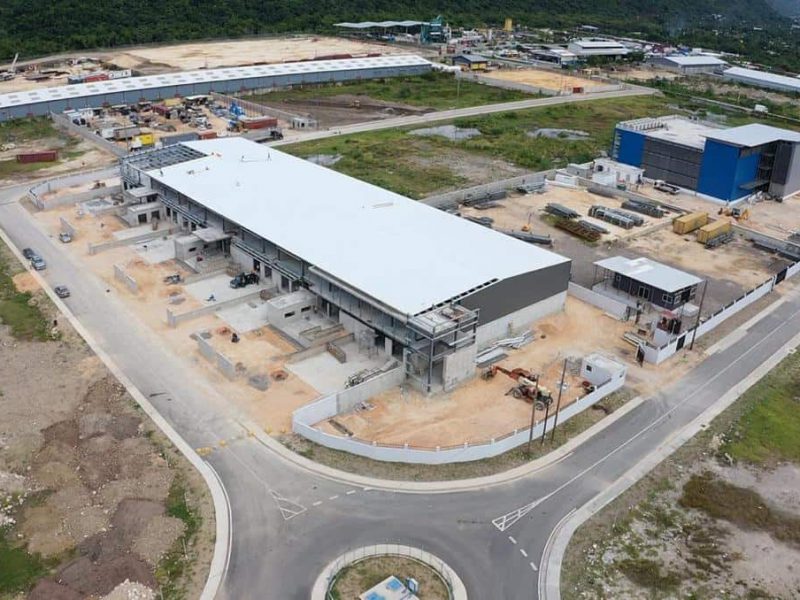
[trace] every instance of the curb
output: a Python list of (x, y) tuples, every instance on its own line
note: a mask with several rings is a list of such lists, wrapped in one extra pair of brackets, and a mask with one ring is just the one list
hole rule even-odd
[[(211, 466), (200, 458), (192, 448), (161, 415), (99, 345), (37, 271), (26, 268), (58, 309), (111, 373), (125, 388), (145, 413), (176, 447), (202, 476), (211, 493), (215, 511), (216, 535), (214, 551), (206, 583), (200, 596), (200, 600), (213, 600), (219, 589), (227, 569), (230, 551), (231, 527), (231, 509), (222, 483)], [(0, 228), (0, 238), (9, 248), (22, 265), (26, 264), (24, 257), (8, 236), (4, 230)]]
[(387, 555), (405, 557), (422, 562), (441, 575), (452, 586), (451, 595), (452, 600), (468, 600), (466, 588), (457, 573), (448, 565), (438, 557), (430, 553), (417, 548), (398, 544), (378, 544), (352, 550), (338, 557), (328, 564), (316, 579), (310, 595), (310, 600), (327, 600), (328, 587), (334, 576), (344, 568), (367, 558)]
[(252, 434), (256, 440), (275, 453), (296, 466), (323, 478), (337, 482), (361, 487), (402, 493), (425, 494), (438, 494), (473, 491), (512, 483), (545, 469), (564, 459), (588, 439), (605, 429), (647, 400), (644, 396), (637, 396), (606, 417), (566, 442), (562, 446), (535, 460), (494, 475), (466, 479), (423, 482), (381, 479), (354, 474), (321, 464), (297, 454), (266, 433), (255, 423), (249, 420), (240, 420), (240, 424)]
[(546, 543), (543, 553), (542, 568), (539, 575), (539, 599), (544, 600), (560, 600), (561, 567), (568, 544), (577, 529), (585, 522), (636, 483), (698, 433), (785, 358), (800, 344), (800, 334), (797, 334), (753, 371), (747, 378), (735, 386), (683, 428), (675, 433), (636, 465), (629, 470), (610, 486), (581, 507), (572, 511), (556, 525)]

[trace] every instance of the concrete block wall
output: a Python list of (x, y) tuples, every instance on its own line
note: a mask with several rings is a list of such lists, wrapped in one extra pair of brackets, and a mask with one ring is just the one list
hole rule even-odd
[(476, 333), (476, 343), (478, 348), (486, 347), (496, 340), (518, 335), (530, 327), (533, 322), (549, 315), (563, 310), (566, 300), (567, 290), (521, 309), (494, 321), (479, 326)]
[(477, 352), (477, 345), (473, 344), (445, 357), (443, 361), (443, 387), (444, 391), (450, 391), (455, 388), (461, 383), (470, 379), (475, 375), (476, 367), (475, 360)]
[(222, 374), (231, 380), (235, 379), (238, 375), (235, 364), (226, 356), (222, 353), (217, 351), (209, 342), (198, 333), (194, 337), (197, 343), (199, 351), (204, 358), (215, 364)]
[(116, 280), (122, 283), (127, 287), (130, 292), (134, 294), (138, 294), (138, 285), (136, 281), (133, 277), (126, 273), (125, 269), (121, 265), (115, 264), (113, 268), (114, 270), (114, 276)]
[(162, 237), (166, 237), (172, 233), (172, 229), (167, 228), (149, 232), (143, 234), (122, 239), (118, 239), (94, 244), (88, 243), (88, 254), (93, 255), (109, 249), (137, 244)]
[(62, 232), (67, 233), (74, 239), (76, 236), (76, 231), (69, 221), (63, 217), (59, 218), (60, 223), (60, 227)]
[(534, 172), (486, 184), (435, 195), (424, 198), (419, 201), (439, 209), (455, 208), (464, 201), (491, 193), (512, 189), (522, 185), (529, 185), (542, 182), (556, 173), (553, 169), (549, 171)]
[(405, 380), (405, 373), (403, 367), (397, 366), (356, 386), (343, 390), (337, 394), (337, 414), (349, 412), (353, 410), (360, 404), (381, 393), (399, 385)]
[(574, 283), (570, 282), (568, 286), (568, 293), (573, 296), (581, 300), (598, 308), (620, 320), (628, 320), (630, 313), (629, 307), (626, 304), (604, 295)]

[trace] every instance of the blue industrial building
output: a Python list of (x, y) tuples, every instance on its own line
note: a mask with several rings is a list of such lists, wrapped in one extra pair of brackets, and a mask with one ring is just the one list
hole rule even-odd
[(718, 200), (732, 202), (759, 192), (782, 199), (800, 191), (800, 133), (760, 124), (752, 124), (726, 129), (678, 116), (639, 119), (619, 123), (616, 127), (611, 155), (617, 161), (644, 169), (645, 177), (666, 182)]
[(300, 62), (179, 72), (38, 89), (0, 95), (0, 122), (16, 118), (40, 116), (72, 110), (136, 103), (143, 100), (156, 101), (181, 96), (203, 95), (212, 92), (229, 94), (249, 91), (266, 90), (296, 85), (317, 84), (397, 76), (419, 75), (430, 72), (433, 65), (428, 61), (412, 54), (374, 57)]

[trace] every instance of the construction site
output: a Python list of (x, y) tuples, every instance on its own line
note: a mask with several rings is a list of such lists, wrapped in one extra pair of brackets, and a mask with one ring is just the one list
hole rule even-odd
[(532, 90), (552, 92), (558, 94), (570, 94), (593, 93), (601, 91), (607, 91), (613, 83), (606, 79), (583, 77), (573, 75), (566, 71), (561, 70), (522, 68), (520, 69), (505, 69), (488, 72), (483, 79), (494, 80), (516, 84), (527, 87)]

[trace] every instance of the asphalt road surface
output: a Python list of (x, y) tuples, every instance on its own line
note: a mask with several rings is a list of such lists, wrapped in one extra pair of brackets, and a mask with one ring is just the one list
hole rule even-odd
[(708, 358), (686, 376), (613, 423), (555, 465), (512, 483), (467, 492), (414, 494), (363, 488), (324, 478), (291, 463), (249, 435), (226, 400), (202, 381), (192, 376), (184, 358), (171, 354), (118, 297), (67, 253), (59, 252), (58, 242), (42, 231), (16, 199), (21, 188), (0, 189), (0, 225), (18, 247), (34, 247), (49, 264), (43, 275), (51, 285), (68, 284), (73, 294), (65, 303), (123, 371), (192, 447), (217, 447), (205, 458), (219, 474), (231, 503), (232, 531), (229, 565), (218, 597), (225, 599), (253, 598), (307, 600), (312, 584), (323, 566), (348, 549), (374, 543), (395, 542), (423, 548), (441, 557), (460, 574), (473, 600), (536, 599), (539, 562), (546, 542), (555, 525), (574, 508), (582, 505), (618, 478), (656, 446), (692, 420), (800, 332), (800, 301), (794, 297), (753, 325), (738, 342)]

